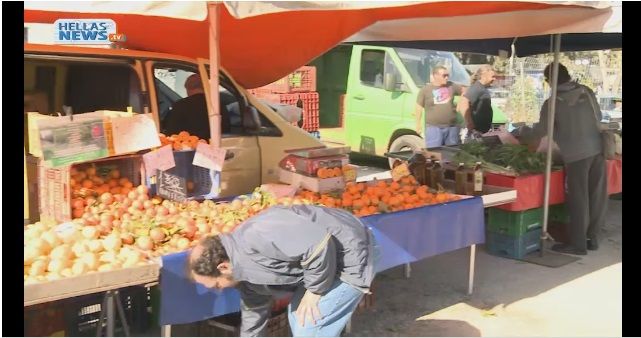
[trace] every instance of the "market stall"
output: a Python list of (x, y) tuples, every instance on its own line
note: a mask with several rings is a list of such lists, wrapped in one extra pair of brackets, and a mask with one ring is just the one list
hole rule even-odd
[[(430, 206), (392, 213), (362, 217), (363, 222), (373, 231), (381, 250), (381, 259), (378, 263), (377, 270), (382, 271), (442, 253), (476, 245), (484, 242), (483, 200), (477, 197), (439, 205)], [(161, 295), (161, 324), (166, 325), (188, 323), (229, 313), (239, 311), (239, 296), (236, 290), (210, 290), (195, 284), (184, 274), (188, 254), (184, 252), (162, 257), (162, 264), (160, 281)], [(473, 265), (470, 265), (470, 274), (473, 274)]]
[[(167, 200), (154, 203), (147, 194), (147, 188), (143, 184), (135, 196), (137, 204), (132, 213), (144, 220), (143, 210), (147, 217), (146, 221), (157, 220), (159, 215), (166, 217), (160, 226), (142, 226), (143, 233), (136, 233), (134, 256), (137, 262), (143, 258), (136, 253), (145, 252), (144, 258), (161, 257), (160, 281), (162, 290), (161, 319), (164, 324), (184, 322), (208, 318), (214, 315), (237, 310), (238, 296), (232, 291), (210, 291), (184, 279), (184, 260), (186, 256), (185, 250), (194, 244), (197, 239), (205, 235), (233, 231), (234, 227), (257, 211), (272, 204), (261, 196), (254, 196), (253, 200), (246, 204), (253, 209), (244, 209), (247, 199), (237, 199), (230, 203), (220, 204), (193, 201), (183, 204)], [(471, 250), (469, 289), (471, 293), (474, 267), (474, 252), (475, 244), (484, 242), (483, 205), (493, 205), (513, 201), (516, 197), (512, 191), (508, 195), (498, 199), (489, 199), (476, 197), (437, 201), (428, 205), (412, 205), (383, 214), (376, 214), (378, 210), (368, 210), (368, 215), (359, 215), (377, 236), (384, 254), (379, 267), (379, 271), (441, 253), (470, 246)], [(66, 264), (56, 264), (52, 267), (47, 266), (48, 275), (44, 277), (44, 271), (30, 274), (35, 262), (25, 262), (25, 283), (35, 286), (25, 285), (25, 293), (29, 287), (29, 299), (25, 298), (25, 306), (47, 300), (34, 290), (48, 290), (49, 296), (58, 299), (90, 292), (108, 291), (106, 307), (108, 322), (113, 323), (114, 309), (113, 291), (133, 283), (130, 279), (115, 279), (114, 276), (123, 274), (136, 277), (142, 284), (156, 280), (157, 266), (146, 262), (151, 270), (146, 270), (144, 276), (132, 273), (124, 266), (130, 256), (116, 257), (108, 254), (118, 250), (108, 250), (101, 258), (108, 267), (85, 275), (82, 267), (75, 271)], [(317, 49), (307, 50), (277, 67), (275, 72), (261, 74), (251, 71), (247, 72), (244, 79), (238, 74), (243, 83), (259, 85), (279, 77), (301, 63), (306, 61), (357, 30), (382, 19), (413, 18), (420, 12), (408, 4), (407, 8), (396, 8), (381, 17), (374, 15), (363, 21), (353, 21), (351, 15), (363, 9), (343, 12), (347, 14), (343, 19), (355, 23), (346, 31), (334, 32), (333, 37), (317, 45)], [(69, 201), (72, 205), (67, 204), (63, 213), (54, 212), (52, 216), (62, 222), (71, 218), (80, 221), (76, 224), (88, 227), (102, 226), (102, 220), (83, 215), (87, 208), (99, 207), (93, 203), (103, 204), (107, 211), (116, 203), (108, 198), (102, 199), (103, 194), (99, 194), (101, 201), (92, 203)], [(212, 20), (211, 24), (200, 25), (191, 21), (172, 18), (168, 22), (175, 23), (186, 21), (209, 40), (214, 42), (215, 47), (218, 43), (218, 6), (205, 6)], [(81, 235), (88, 240), (99, 240), (102, 245), (119, 241), (118, 249), (131, 246), (135, 243), (125, 234), (113, 235), (110, 228), (100, 230), (98, 237), (91, 233)], [(511, 6), (509, 11), (530, 10), (549, 10), (553, 14), (557, 8), (566, 13), (573, 13), (560, 6), (545, 4), (524, 4)], [(91, 287), (76, 289), (72, 288), (57, 294), (51, 290), (52, 285), (73, 283), (73, 278), (86, 278)], [(46, 6), (38, 5), (25, 15), (46, 20), (59, 17), (60, 12), (47, 11)], [(583, 8), (577, 10), (573, 30), (578, 30), (582, 21), (604, 13), (599, 10)], [(481, 15), (495, 11), (496, 4), (480, 4), (473, 8), (468, 7), (467, 14)], [(212, 111), (210, 117), (213, 140), (212, 144), (219, 145), (220, 131), (217, 123), (220, 115)], [(212, 46), (208, 51), (200, 50), (196, 56), (209, 56), (214, 62), (218, 60), (218, 49)], [(142, 15), (137, 14), (130, 17), (120, 14), (120, 23), (137, 24)], [(100, 17), (113, 11), (85, 10), (81, 17)], [(205, 43), (201, 44), (189, 40), (189, 47), (182, 44), (161, 44), (191, 50), (195, 46), (209, 46)], [(228, 207), (234, 209), (234, 215), (231, 220), (217, 218), (213, 212), (217, 215), (226, 212)], [(202, 222), (194, 221), (196, 214), (206, 211), (210, 221)], [(530, 31), (532, 34), (541, 31), (545, 31), (556, 26), (549, 23)], [(252, 18), (244, 22), (254, 22), (244, 28), (253, 34), (255, 28), (260, 26)], [(67, 253), (68, 247), (62, 255), (69, 258), (81, 259), (82, 252)], [(445, 4), (436, 2), (416, 5), (437, 8)], [(322, 13), (316, 20), (325, 20), (335, 12)], [(232, 27), (237, 23), (230, 17), (223, 26)], [(142, 39), (143, 43), (158, 44), (156, 39)], [(259, 36), (254, 42), (262, 46), (265, 42)], [(375, 7), (372, 12), (382, 16), (383, 11)], [(154, 36), (167, 39), (166, 35), (154, 32)], [(228, 67), (239, 72), (248, 63), (243, 63), (241, 68)], [(201, 11), (197, 20), (202, 20), (207, 16)], [(110, 219), (110, 222), (120, 221), (121, 226), (125, 219)], [(212, 72), (217, 72), (217, 63), (213, 62)], [(55, 233), (51, 239), (53, 242), (60, 241)], [(177, 32), (175, 25), (163, 25)], [(114, 155), (107, 149), (101, 149), (104, 154)], [(51, 244), (46, 251), (53, 255), (53, 249)], [(172, 217), (178, 214), (172, 210), (180, 208), (180, 216)], [(215, 99), (213, 106), (210, 110), (218, 110)], [(141, 173), (141, 184), (146, 179), (145, 174)], [(141, 32), (131, 25), (131, 32)], [(191, 301), (183, 306), (176, 306), (184, 301)], [(64, 164), (71, 164), (72, 160), (66, 158)], [(217, 89), (216, 81), (212, 81), (212, 88)], [(75, 209), (82, 218), (74, 217)], [(453, 15), (457, 12), (451, 8), (449, 14)], [(178, 191), (168, 191), (167, 197)], [(175, 41), (182, 41), (185, 36), (181, 36)], [(25, 232), (29, 231), (35, 227), (26, 227)], [(130, 230), (135, 233), (138, 224)], [(269, 46), (268, 50), (270, 54), (274, 46)], [(51, 194), (60, 193), (55, 188)], [(242, 50), (246, 50), (246, 44), (242, 44)], [(50, 233), (54, 230), (50, 227), (46, 231)], [(43, 256), (36, 255), (35, 261)], [(31, 281), (27, 282), (28, 277), (34, 277)], [(260, 65), (256, 62), (249, 62), (253, 65)], [(133, 39), (137, 44), (142, 40)], [(315, 11), (307, 12), (313, 16)], [(248, 61), (232, 58), (241, 62)], [(224, 47), (224, 51), (233, 50)], [(25, 242), (25, 254), (28, 246)], [(176, 317), (184, 313), (185, 317)]]

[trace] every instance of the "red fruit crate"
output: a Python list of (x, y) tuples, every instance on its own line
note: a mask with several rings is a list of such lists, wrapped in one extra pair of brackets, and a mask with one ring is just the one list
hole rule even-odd
[(292, 73), (268, 85), (256, 89), (259, 91), (269, 93), (283, 93), (306, 92), (316, 92), (316, 68), (312, 66), (303, 66)]
[[(543, 205), (545, 176), (544, 174), (520, 176), (515, 177), (489, 173), (485, 173), (485, 183), (488, 185), (511, 188), (517, 190), (517, 200), (511, 203), (497, 206), (497, 208), (509, 211), (522, 211), (540, 207)], [(563, 170), (551, 172), (549, 203), (551, 205), (559, 204), (564, 202), (565, 176)]]
[(140, 184), (142, 176), (142, 157), (139, 155), (124, 155), (87, 162), (80, 163), (69, 166), (56, 168), (50, 168), (43, 165), (42, 161), (39, 162), (38, 167), (39, 174), (38, 179), (39, 186), (38, 193), (40, 217), (40, 221), (45, 221), (66, 222), (72, 220), (72, 208), (71, 204), (73, 199), (71, 185), (71, 169), (75, 167), (85, 167), (89, 164), (95, 164), (96, 168), (112, 167), (117, 168), (120, 172), (120, 178), (126, 177), (135, 187)]
[(317, 92), (303, 93), (290, 93), (286, 94), (272, 93), (267, 93), (263, 91), (251, 90), (250, 92), (256, 97), (275, 103), (286, 104), (299, 107), (303, 110), (303, 115), (301, 119), (296, 125), (309, 132), (318, 131), (320, 122), (319, 111), (319, 95)]

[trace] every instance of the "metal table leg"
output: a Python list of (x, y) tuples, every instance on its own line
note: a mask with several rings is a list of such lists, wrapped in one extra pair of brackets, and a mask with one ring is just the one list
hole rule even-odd
[(473, 291), (474, 280), (475, 264), (475, 259), (476, 245), (474, 244), (470, 246), (470, 257), (469, 270), (468, 291), (468, 295), (471, 295)]
[(406, 263), (404, 266), (404, 270), (405, 276), (408, 280), (411, 276), (411, 265), (410, 263)]
[(121, 301), (119, 293), (119, 291), (115, 290), (117, 291), (114, 291), (113, 297), (115, 297), (115, 301), (117, 306), (117, 312), (118, 312), (121, 324), (122, 325), (125, 332), (125, 336), (129, 337), (130, 335), (131, 337), (130, 332), (128, 324), (125, 315), (124, 308)]
[(107, 300), (107, 337), (114, 337), (114, 328), (115, 324), (114, 311), (114, 301), (113, 292), (109, 291), (108, 290), (106, 294)]
[(161, 328), (161, 336), (164, 337), (171, 337), (171, 325), (163, 325)]

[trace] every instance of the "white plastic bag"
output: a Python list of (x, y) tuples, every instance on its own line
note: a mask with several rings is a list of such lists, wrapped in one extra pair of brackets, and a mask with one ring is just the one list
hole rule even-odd
[(270, 107), (284, 119), (290, 123), (297, 123), (301, 120), (303, 111), (302, 109), (295, 106), (284, 104), (269, 102), (261, 100), (261, 102)]

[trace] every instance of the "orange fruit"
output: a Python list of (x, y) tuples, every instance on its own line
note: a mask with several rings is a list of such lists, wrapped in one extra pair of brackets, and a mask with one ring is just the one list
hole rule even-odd
[(333, 171), (334, 177), (338, 177), (343, 175), (341, 168), (337, 167), (333, 168)]
[(85, 171), (85, 173), (89, 176), (95, 176), (96, 174), (96, 168), (93, 166), (88, 167)]
[(109, 191), (112, 194), (120, 194), (122, 190), (122, 189), (123, 188), (115, 186), (117, 187), (111, 187)]
[(82, 187), (87, 189), (91, 189), (94, 185), (94, 184), (95, 183), (88, 179), (86, 179), (82, 181)]
[(356, 200), (354, 200), (352, 204), (354, 209), (358, 209), (356, 210), (363, 208), (364, 204), (362, 200), (358, 199)]
[(121, 174), (119, 170), (117, 169), (113, 169), (112, 171), (111, 169), (110, 176), (115, 179), (116, 179), (120, 178)]
[(111, 179), (107, 182), (110, 188), (113, 188), (119, 186), (118, 181), (119, 180), (117, 180), (113, 178)]
[(189, 139), (190, 134), (186, 131), (181, 131), (180, 133), (179, 131), (178, 138), (179, 138), (183, 140), (187, 139), (188, 137)]
[(319, 168), (317, 171), (317, 177), (321, 178), (319, 179), (324, 179), (328, 177), (328, 174), (325, 168)]

